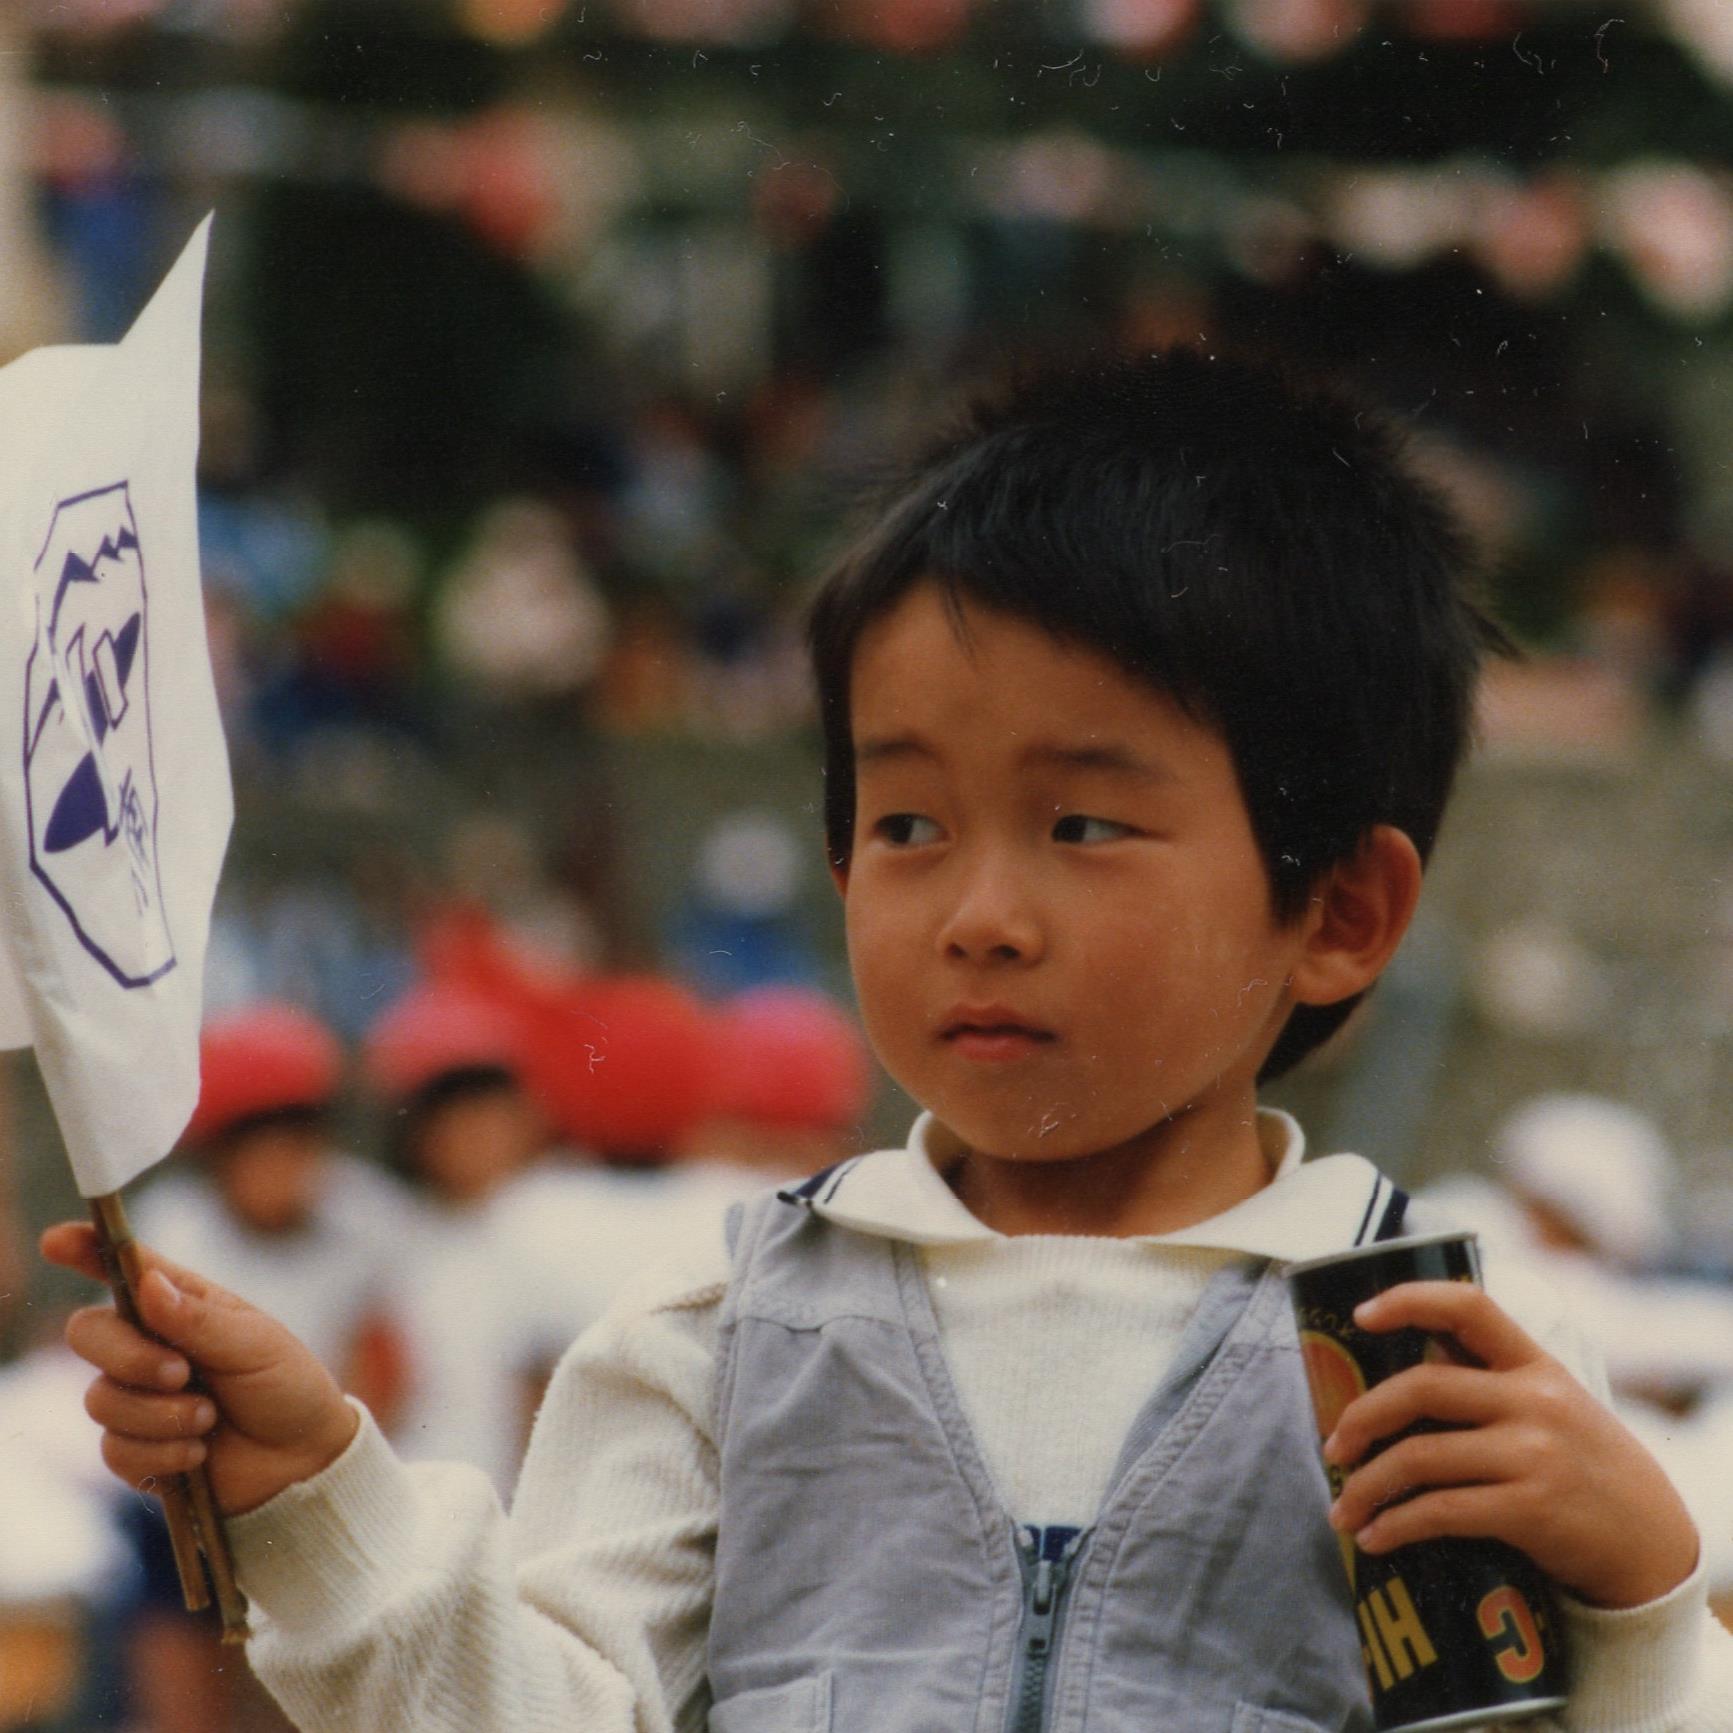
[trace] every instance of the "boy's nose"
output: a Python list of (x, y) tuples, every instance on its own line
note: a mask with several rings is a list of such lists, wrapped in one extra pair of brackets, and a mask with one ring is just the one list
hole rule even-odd
[(1031, 902), (1013, 874), (1001, 869), (982, 869), (970, 875), (938, 934), (939, 944), (947, 956), (970, 961), (1028, 962), (1037, 959), (1043, 947), (1042, 927)]

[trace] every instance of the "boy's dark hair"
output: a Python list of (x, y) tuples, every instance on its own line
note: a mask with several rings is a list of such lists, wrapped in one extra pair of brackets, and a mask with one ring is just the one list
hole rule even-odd
[[(985, 401), (886, 489), (871, 523), (830, 569), (808, 622), (825, 745), (825, 821), (830, 855), (840, 867), (851, 856), (855, 795), (849, 707), (850, 674), (860, 634), (920, 580), (934, 578), (953, 607), (965, 599), (1014, 615), (1105, 656), (1223, 733), (1233, 757), (1279, 919), (1297, 919), (1321, 876), (1380, 822), (1401, 828), (1427, 857), (1470, 732), (1473, 692), (1482, 655), (1510, 645), (1468, 594), (1468, 546), (1442, 501), (1404, 466), (1401, 435), (1368, 408), (1267, 365), (1183, 349), (1026, 375)], [(1322, 1007), (1296, 1006), (1259, 1079), (1279, 1077), (1341, 1025), (1358, 1000)]]

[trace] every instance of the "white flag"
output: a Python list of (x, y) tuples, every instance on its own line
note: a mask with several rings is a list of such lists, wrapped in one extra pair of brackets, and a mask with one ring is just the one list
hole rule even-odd
[(82, 1194), (113, 1192), (174, 1147), (196, 1101), (203, 976), (211, 904), (232, 821), (232, 795), (205, 634), (196, 523), (200, 319), (208, 216), (136, 324), (119, 345), (39, 348), (0, 370), (0, 888), (6, 908), (0, 957), (0, 1045), (34, 1046)]

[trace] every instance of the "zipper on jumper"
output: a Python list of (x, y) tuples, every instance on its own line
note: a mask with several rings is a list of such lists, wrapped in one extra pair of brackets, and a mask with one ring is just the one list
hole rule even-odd
[(1018, 1631), (1006, 1733), (1043, 1733), (1051, 1668), (1057, 1644), (1058, 1627), (1073, 1560), (1087, 1535), (1084, 1530), (1026, 1528), (1019, 1530), (1018, 1547), (1024, 1594), (1023, 1609)]

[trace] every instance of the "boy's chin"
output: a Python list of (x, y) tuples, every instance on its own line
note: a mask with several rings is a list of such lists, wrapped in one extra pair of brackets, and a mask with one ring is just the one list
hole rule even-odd
[(1100, 1158), (1151, 1156), (1163, 1148), (1178, 1121), (1189, 1117), (1183, 1113), (1112, 1125), (1054, 1108), (1031, 1122), (986, 1114), (960, 1113), (953, 1118), (940, 1111), (936, 1115), (962, 1145), (979, 1158), (1021, 1167), (1054, 1166)]
[(972, 1119), (965, 1114), (953, 1120), (940, 1115), (950, 1130), (976, 1157), (1021, 1166), (1060, 1164), (1085, 1159), (1103, 1148), (1098, 1130), (1056, 1114), (1038, 1120), (1034, 1126)]

